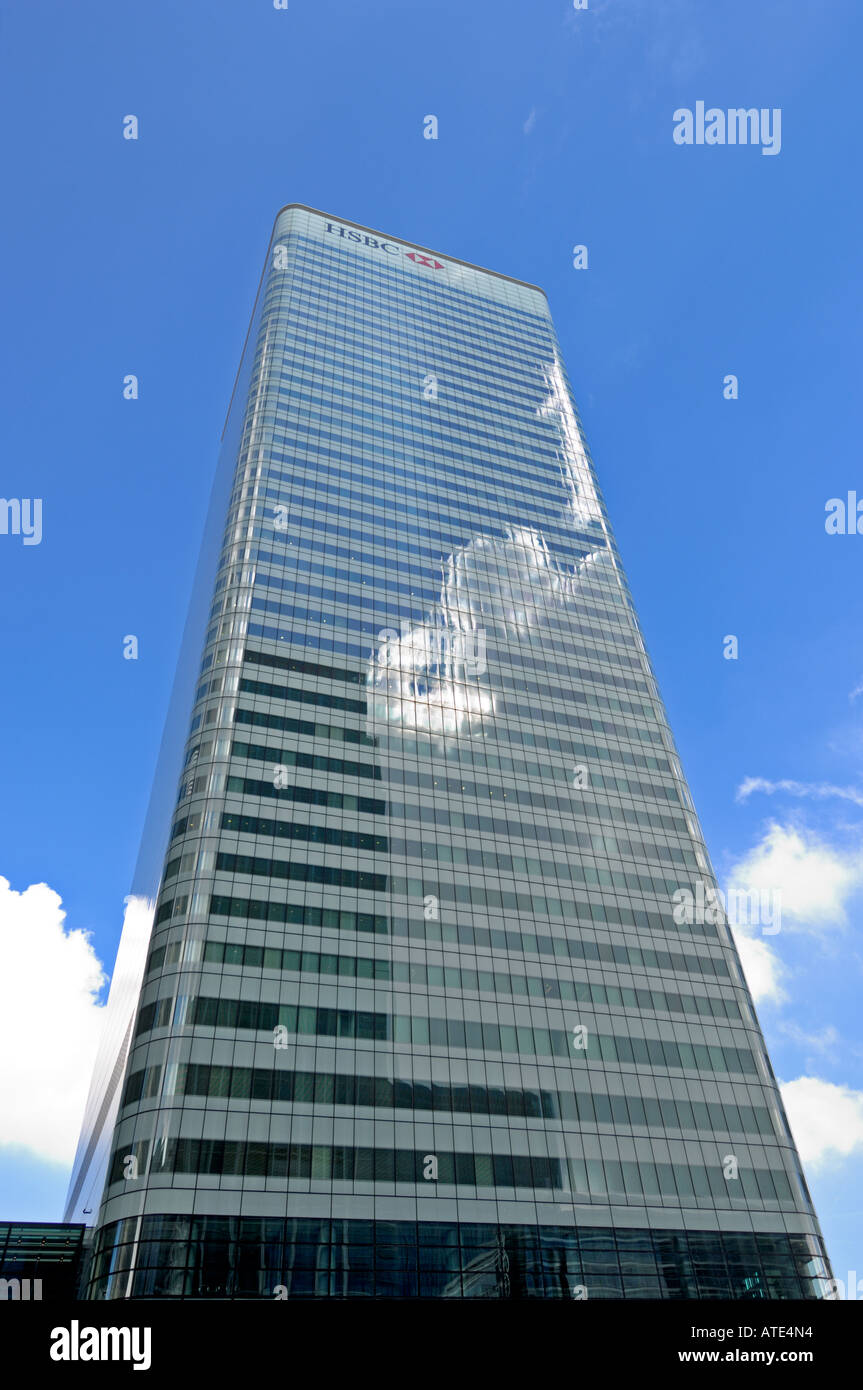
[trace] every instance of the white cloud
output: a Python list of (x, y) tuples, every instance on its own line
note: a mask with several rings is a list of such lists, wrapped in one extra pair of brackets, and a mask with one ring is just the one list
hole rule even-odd
[(20, 1146), (51, 1162), (72, 1162), (105, 1009), (96, 1002), (106, 978), (87, 934), (83, 930), (66, 931), (60, 895), (43, 883), (15, 893), (7, 879), (0, 877), (0, 1053), (4, 1057), (0, 1077), (0, 1144)]
[(838, 850), (811, 832), (773, 822), (769, 825), (761, 841), (730, 870), (727, 879), (737, 889), (778, 894), (780, 898), (783, 927), (791, 919), (802, 929), (817, 930), (824, 927), (846, 925), (846, 903), (863, 885), (863, 853), (859, 848), (849, 851)]
[(863, 792), (851, 787), (841, 787), (827, 783), (804, 783), (787, 779), (772, 781), (762, 778), (746, 777), (738, 788), (735, 797), (736, 801), (745, 801), (753, 792), (761, 792), (767, 795), (783, 793), (799, 798), (822, 799), (836, 798), (847, 800), (858, 806), (863, 806)]
[(832, 1025), (825, 1026), (820, 1032), (810, 1033), (792, 1021), (784, 1021), (779, 1026), (782, 1033), (803, 1048), (815, 1053), (819, 1053), (832, 1060), (836, 1058), (841, 1039), (838, 1030)]
[(779, 1084), (797, 1148), (804, 1163), (816, 1168), (831, 1159), (845, 1158), (863, 1149), (863, 1092), (804, 1075), (793, 1081)]
[(786, 1001), (788, 996), (781, 983), (786, 971), (780, 959), (765, 940), (748, 934), (744, 928), (739, 926), (734, 929), (733, 934), (746, 981), (755, 1003), (770, 1001), (778, 1004)]
[(523, 133), (527, 135), (531, 134), (535, 126), (537, 117), (536, 108), (533, 108), (523, 125)]

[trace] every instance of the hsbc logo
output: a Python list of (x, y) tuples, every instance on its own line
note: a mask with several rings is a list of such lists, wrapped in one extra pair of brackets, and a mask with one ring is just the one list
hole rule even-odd
[(407, 252), (406, 255), (410, 259), (417, 265), (424, 266), (437, 270), (443, 268), (441, 263), (435, 259), (426, 255), (416, 252)]
[(330, 222), (326, 224), (326, 232), (354, 242), (362, 244), (372, 249), (377, 249), (389, 255), (404, 256), (419, 266), (435, 270), (444, 268), (443, 264), (433, 257), (417, 251), (408, 251), (394, 242), (381, 240), (375, 237)]

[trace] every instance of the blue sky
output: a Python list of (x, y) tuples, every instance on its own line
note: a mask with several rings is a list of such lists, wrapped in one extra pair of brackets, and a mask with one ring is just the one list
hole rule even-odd
[[(863, 536), (825, 534), (825, 503), (863, 485), (860, 463), (859, 58), (863, 13), (843, 0), (802, 7), (775, 0), (593, 0), (580, 12), (568, 0), (292, 1), (284, 13), (265, 0), (152, 0), (146, 5), (44, 3), (4, 8), (1, 96), (8, 206), (0, 230), (9, 347), (4, 365), (3, 496), (43, 498), (42, 544), (1, 535), (3, 796), (0, 800), (0, 906), (8, 921), (4, 1057), (26, 1053), (55, 1074), (56, 1096), (25, 1076), (23, 1090), (43, 1098), (0, 1133), (0, 1217), (59, 1218), (77, 1095), (59, 1060), (92, 1043), (85, 945), (62, 934), (83, 931), (110, 972), (144, 816), (225, 412), (275, 211), (295, 200), (543, 285), (549, 299), (636, 603), (716, 868), (723, 882), (782, 890), (782, 932), (744, 943), (776, 1074), (784, 1084), (837, 1277), (863, 1265), (863, 931), (863, 693)], [(755, 147), (675, 145), (673, 111), (708, 106), (782, 108), (782, 149), (770, 158)], [(35, 942), (57, 956), (56, 980), (46, 994), (35, 973)], [(140, 400), (122, 400), (126, 373), (140, 376)], [(121, 658), (126, 633), (139, 636), (139, 661)], [(588, 246), (589, 269), (572, 269), (573, 244)], [(122, 119), (140, 119), (139, 141), (122, 140)], [(439, 140), (423, 140), (423, 116), (438, 116)], [(722, 398), (726, 374), (739, 377), (739, 400)], [(723, 659), (725, 635), (739, 637), (739, 659)], [(63, 900), (26, 895), (42, 882)], [(50, 1044), (21, 1047), (28, 1027)]]

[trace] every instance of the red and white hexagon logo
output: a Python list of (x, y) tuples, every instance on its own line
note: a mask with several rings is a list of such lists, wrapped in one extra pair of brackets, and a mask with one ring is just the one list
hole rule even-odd
[(413, 261), (417, 266), (423, 266), (437, 270), (443, 268), (443, 264), (435, 259), (415, 251), (405, 253), (407, 257)]

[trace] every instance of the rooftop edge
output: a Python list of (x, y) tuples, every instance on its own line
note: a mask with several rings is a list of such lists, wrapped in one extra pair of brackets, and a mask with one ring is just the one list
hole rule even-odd
[[(537, 291), (548, 303), (547, 294), (540, 286), (458, 258), (431, 247), (398, 237), (399, 242), (414, 249), (445, 257), (450, 262)], [(345, 218), (335, 216), (313, 207), (299, 203), (293, 203), (284, 206), (279, 210), (274, 221), (274, 230), (279, 218), (284, 214), (292, 210), (300, 210), (314, 214), (366, 232), (370, 232), (382, 236), (392, 235)]]

